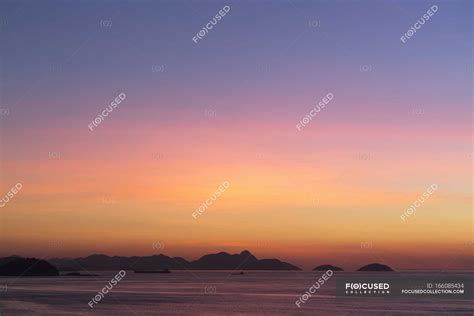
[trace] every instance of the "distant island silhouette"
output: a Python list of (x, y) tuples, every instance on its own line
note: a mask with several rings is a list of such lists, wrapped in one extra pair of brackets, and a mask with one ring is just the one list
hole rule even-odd
[(393, 269), (386, 265), (381, 264), (377, 263), (371, 263), (373, 264), (366, 265), (358, 269), (358, 271), (394, 271)]
[(329, 270), (336, 271), (345, 271), (342, 268), (335, 266), (327, 264), (323, 265), (321, 265), (314, 268), (313, 271), (325, 271)]
[[(0, 258), (0, 276), (59, 276), (59, 271), (74, 271), (61, 276), (96, 276), (92, 274), (83, 274), (76, 271), (121, 270), (132, 270), (138, 273), (169, 273), (173, 270), (236, 270), (243, 274), (242, 270), (287, 271), (300, 271), (300, 267), (275, 259), (258, 259), (246, 249), (239, 254), (230, 254), (226, 252), (205, 255), (194, 261), (189, 261), (180, 257), (170, 257), (162, 254), (149, 256), (134, 256), (130, 257), (120, 256), (110, 256), (102, 254), (94, 254), (89, 256), (74, 259), (68, 258), (53, 258), (48, 261), (40, 259), (15, 256)], [(389, 266), (377, 263), (373, 263), (362, 267), (356, 271), (395, 271)], [(345, 271), (341, 268), (327, 263), (316, 267), (312, 271)]]
[(62, 271), (74, 271), (83, 269), (90, 270), (116, 270), (120, 269), (127, 270), (147, 271), (166, 270), (182, 270), (186, 269), (191, 270), (301, 270), (299, 267), (276, 259), (258, 259), (252, 254), (247, 249), (238, 254), (230, 254), (225, 252), (221, 252), (214, 254), (207, 254), (196, 260), (190, 261), (180, 257), (170, 257), (162, 254), (158, 255), (140, 257), (136, 256), (129, 257), (117, 256), (112, 257), (101, 254), (96, 254), (83, 258), (70, 259), (68, 258), (55, 258), (48, 260)]
[(12, 257), (0, 258), (0, 276), (58, 276), (59, 274), (58, 269), (45, 260), (33, 258), (24, 258), (16, 256), (10, 256)]

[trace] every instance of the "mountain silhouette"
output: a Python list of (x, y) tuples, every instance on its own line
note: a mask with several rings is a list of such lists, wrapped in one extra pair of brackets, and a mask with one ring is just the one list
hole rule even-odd
[(138, 257), (138, 256), (127, 257), (123, 256), (113, 256), (113, 257), (101, 254), (94, 254), (87, 257), (71, 259), (69, 258), (55, 258), (48, 260), (57, 266), (60, 270), (65, 271), (92, 270), (136, 270), (165, 269), (180, 270), (189, 268), (189, 262), (184, 259), (179, 257), (172, 258), (162, 254), (158, 255)]
[(257, 261), (259, 260), (248, 251), (243, 251), (239, 254), (234, 254), (232, 255), (225, 252), (220, 252), (216, 254), (211, 254), (205, 255), (198, 259), (192, 262), (190, 266), (194, 269), (199, 270), (227, 270), (244, 269), (246, 265)]
[(336, 271), (343, 271), (343, 269), (339, 267), (331, 265), (325, 264), (326, 265), (321, 265), (314, 268), (313, 271), (325, 271), (329, 270)]
[(11, 255), (13, 256), (5, 257), (0, 258), (0, 266), (1, 266), (13, 260), (18, 258), (22, 258), (21, 256), (15, 255)]
[(358, 271), (394, 271), (393, 269), (388, 266), (381, 264), (377, 263), (373, 263), (373, 264), (366, 265), (358, 269)]
[(57, 268), (52, 265), (48, 262), (44, 260), (33, 258), (23, 258), (21, 257), (13, 256), (11, 257), (0, 258), (0, 275), (3, 276), (58, 276), (59, 274)]
[(289, 263), (283, 262), (277, 259), (261, 259), (251, 263), (247, 264), (244, 269), (247, 270), (301, 270), (300, 268), (296, 266)]
[(162, 270), (166, 269), (175, 270), (182, 270), (186, 269), (193, 270), (301, 270), (300, 268), (291, 264), (275, 259), (258, 259), (252, 254), (247, 249), (238, 254), (230, 254), (225, 252), (221, 252), (214, 254), (208, 254), (203, 256), (196, 260), (190, 262), (180, 257), (176, 257), (172, 258), (162, 254), (158, 255), (137, 257), (139, 256), (127, 257), (115, 256), (111, 257), (103, 254), (96, 254), (83, 258), (70, 259), (66, 258), (54, 258), (49, 261), (63, 271), (92, 270), (115, 270), (119, 269), (130, 270)]

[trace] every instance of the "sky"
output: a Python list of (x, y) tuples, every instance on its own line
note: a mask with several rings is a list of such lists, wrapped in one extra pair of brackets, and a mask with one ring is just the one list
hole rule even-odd
[[(472, 39), (472, 1), (287, 1), (2, 1), (0, 5), (0, 121), (1, 139), (0, 198), (19, 182), (22, 189), (0, 209), (0, 254), (45, 257), (76, 257), (99, 253), (114, 255), (149, 255), (161, 253), (195, 259), (207, 253), (223, 251), (234, 253), (247, 249), (260, 258), (278, 258), (308, 269), (327, 263), (350, 269), (376, 261), (401, 269), (440, 269), (453, 270), (472, 269)], [(335, 97), (300, 131), (295, 127), (329, 92)], [(197, 44), (192, 39), (225, 5), (231, 9)], [(127, 97), (92, 131), (88, 126), (122, 92)], [(404, 43), (399, 39), (435, 4), (439, 9)], [(226, 180), (230, 185), (199, 217), (191, 216)], [(434, 183), (438, 188), (404, 220), (400, 217)]]

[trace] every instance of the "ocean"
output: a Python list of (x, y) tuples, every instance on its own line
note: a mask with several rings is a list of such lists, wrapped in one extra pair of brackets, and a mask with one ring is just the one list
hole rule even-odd
[[(231, 271), (173, 271), (169, 274), (136, 274), (130, 271), (96, 303), (89, 305), (94, 296), (105, 287), (118, 271), (97, 271), (98, 276), (78, 277), (30, 277), (26, 278), (0, 277), (0, 316), (13, 315), (474, 315), (473, 300), (451, 298), (349, 297), (336, 297), (336, 280), (345, 276), (366, 276), (368, 272), (337, 272), (298, 307), (295, 303), (321, 276), (324, 271), (316, 272), (261, 272), (247, 271), (242, 275), (233, 275)], [(405, 277), (430, 277), (434, 279), (454, 276), (473, 281), (473, 273), (404, 272), (399, 274)], [(383, 272), (371, 272), (389, 278), (398, 277), (399, 273)]]

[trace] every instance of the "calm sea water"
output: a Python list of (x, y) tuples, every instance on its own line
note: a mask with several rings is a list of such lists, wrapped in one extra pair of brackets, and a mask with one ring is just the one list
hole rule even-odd
[[(338, 272), (325, 284), (299, 309), (294, 302), (312, 286), (322, 273), (318, 272), (247, 272), (243, 275), (230, 275), (230, 272), (174, 271), (170, 274), (135, 274), (131, 270), (92, 310), (87, 303), (103, 288), (118, 271), (100, 271), (98, 277), (48, 277), (24, 278), (0, 277), (0, 315), (194, 315), (473, 315), (473, 302), (465, 299), (415, 298), (340, 298), (335, 296), (336, 279), (346, 273), (359, 275), (353, 272)], [(472, 281), (473, 273), (402, 273), (406, 276), (461, 276)]]

